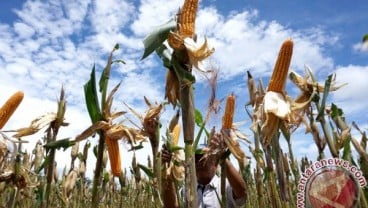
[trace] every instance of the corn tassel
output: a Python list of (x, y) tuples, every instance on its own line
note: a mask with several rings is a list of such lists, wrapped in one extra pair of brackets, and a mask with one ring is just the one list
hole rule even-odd
[(111, 137), (106, 137), (105, 141), (107, 148), (109, 156), (110, 164), (113, 176), (120, 176), (121, 172), (121, 162), (120, 153), (119, 149), (118, 140), (110, 138)]
[(279, 52), (277, 60), (270, 80), (267, 91), (271, 91), (278, 92), (282, 93), (284, 90), (290, 64), (293, 50), (293, 42), (290, 38), (283, 43)]
[(232, 94), (227, 97), (225, 111), (224, 115), (222, 119), (222, 129), (231, 129), (232, 127), (234, 114), (235, 104), (235, 96)]
[(21, 102), (24, 96), (24, 93), (20, 91), (17, 92), (11, 96), (1, 108), (0, 111), (0, 129), (4, 128), (3, 127), (7, 122), (17, 108)]

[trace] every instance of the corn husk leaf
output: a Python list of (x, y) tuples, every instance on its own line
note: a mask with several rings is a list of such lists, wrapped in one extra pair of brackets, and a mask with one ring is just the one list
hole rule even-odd
[(184, 40), (184, 44), (187, 50), (190, 61), (192, 65), (196, 68), (201, 71), (205, 71), (203, 65), (203, 61), (207, 58), (212, 54), (214, 53), (215, 49), (212, 47), (208, 45), (207, 39), (205, 36), (204, 42), (201, 44), (196, 42), (191, 38), (185, 38)]
[(109, 128), (110, 126), (107, 122), (103, 121), (99, 121), (93, 124), (93, 125), (89, 127), (80, 134), (76, 136), (75, 141), (78, 142), (83, 140), (93, 135), (99, 130), (105, 130)]
[(16, 130), (11, 130), (7, 132), (18, 132), (12, 137), (19, 138), (31, 135), (36, 133), (41, 129), (53, 122), (57, 119), (57, 115), (54, 113), (48, 113), (44, 115), (37, 118), (32, 121), (29, 127), (21, 128), (20, 128)]
[(277, 92), (270, 91), (268, 92), (267, 92), (264, 98), (264, 109), (265, 113), (271, 113), (275, 115), (280, 118), (284, 119), (286, 117), (290, 114), (290, 103), (286, 100), (282, 94)]

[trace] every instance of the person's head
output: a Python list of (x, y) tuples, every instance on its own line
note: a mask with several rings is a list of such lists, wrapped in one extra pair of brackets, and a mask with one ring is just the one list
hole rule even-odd
[(196, 173), (197, 179), (200, 184), (204, 185), (208, 184), (216, 173), (217, 168), (219, 161), (218, 159), (213, 157), (214, 156), (208, 156), (207, 158), (203, 158), (203, 151), (200, 151), (195, 154)]

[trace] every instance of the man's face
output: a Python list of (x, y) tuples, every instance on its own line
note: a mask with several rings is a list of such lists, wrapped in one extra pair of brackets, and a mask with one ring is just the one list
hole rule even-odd
[(213, 176), (215, 175), (217, 168), (218, 163), (217, 163), (216, 159), (215, 159), (211, 157), (205, 159), (201, 159), (203, 155), (196, 154), (195, 156), (196, 170), (196, 174), (199, 182), (204, 183), (209, 183)]

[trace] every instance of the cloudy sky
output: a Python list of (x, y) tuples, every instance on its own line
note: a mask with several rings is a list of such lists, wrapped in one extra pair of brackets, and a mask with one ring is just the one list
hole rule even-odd
[[(144, 37), (156, 26), (164, 23), (174, 17), (183, 0), (132, 0), (108, 0), (104, 1), (72, 0), (28, 1), (14, 0), (16, 1), (1, 1), (0, 26), (0, 103), (4, 103), (15, 91), (22, 90), (25, 94), (24, 100), (4, 129), (8, 130), (27, 126), (33, 119), (48, 112), (55, 112), (61, 85), (65, 88), (67, 103), (66, 119), (70, 126), (60, 131), (60, 138), (73, 137), (90, 125), (90, 120), (84, 102), (83, 86), (88, 80), (92, 68), (95, 63), (98, 76), (105, 64), (108, 54), (117, 42), (121, 48), (114, 53), (114, 58), (124, 60), (126, 64), (114, 64), (110, 87), (122, 80), (122, 85), (117, 93), (114, 108), (120, 110), (125, 110), (124, 101), (142, 113), (145, 109), (143, 95), (154, 101), (163, 102), (163, 96), (165, 71), (157, 57), (151, 56), (142, 61)], [(211, 0), (201, 0), (195, 29), (200, 39), (206, 36), (216, 51), (210, 59), (211, 64), (219, 69), (218, 98), (220, 99), (233, 92), (237, 97), (237, 120), (244, 120), (246, 124), (242, 127), (246, 133), (250, 124), (243, 107), (248, 99), (246, 84), (246, 71), (250, 70), (254, 77), (261, 79), (267, 84), (280, 46), (285, 39), (290, 38), (294, 39), (294, 52), (291, 69), (303, 74), (305, 65), (309, 65), (322, 83), (330, 73), (336, 73), (338, 83), (349, 83), (346, 87), (331, 95), (331, 101), (337, 104), (344, 109), (349, 122), (356, 121), (365, 131), (368, 126), (368, 98), (364, 92), (368, 87), (368, 49), (362, 45), (362, 36), (367, 33), (368, 5), (362, 0), (352, 2), (325, 0), (300, 1), (232, 0), (223, 1)], [(196, 107), (205, 112), (210, 89), (205, 81), (197, 81), (196, 86)], [(316, 150), (311, 137), (295, 138), (294, 147), (300, 156), (316, 154)], [(130, 156), (127, 152), (127, 145), (122, 143), (122, 160), (126, 165), (130, 164)], [(162, 124), (167, 124), (172, 114), (172, 109), (166, 109), (162, 116)], [(29, 143), (30, 150), (41, 135), (25, 138)], [(66, 152), (58, 152), (57, 158), (61, 159)], [(89, 171), (94, 168), (93, 160), (89, 162)], [(296, 91), (288, 87), (287, 91), (292, 94)], [(69, 163), (64, 158), (61, 163)], [(214, 125), (219, 120), (213, 119)]]

